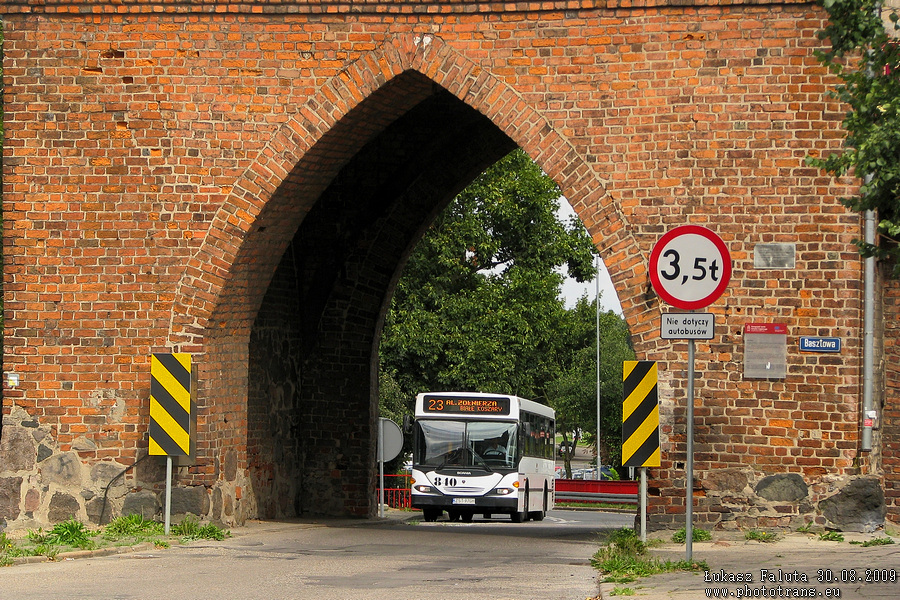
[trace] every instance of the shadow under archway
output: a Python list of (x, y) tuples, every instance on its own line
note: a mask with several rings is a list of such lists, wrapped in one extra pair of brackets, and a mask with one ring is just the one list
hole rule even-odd
[[(517, 145), (490, 120), (417, 72), (407, 71), (363, 102), (344, 118), (353, 121), (409, 101), (399, 93), (415, 86), (422, 99), (359, 148), (354, 148), (353, 128), (344, 131), (343, 150), (355, 150), (318, 198), (295, 232), (272, 278), (250, 332), (247, 423), (247, 466), (258, 516), (266, 518), (310, 514), (371, 516), (375, 438), (372, 432), (377, 413), (377, 344), (383, 317), (406, 257), (428, 224), (474, 177)], [(278, 195), (291, 195), (290, 182), (306, 179), (300, 170), (314, 167), (301, 164)], [(322, 141), (332, 148), (342, 146), (334, 138)]]

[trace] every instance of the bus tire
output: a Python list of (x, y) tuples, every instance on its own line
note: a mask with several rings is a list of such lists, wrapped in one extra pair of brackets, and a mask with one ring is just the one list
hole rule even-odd
[(472, 522), (474, 515), (472, 512), (465, 512), (461, 514), (461, 518), (463, 522), (470, 523)]
[(517, 523), (527, 522), (529, 518), (529, 490), (526, 483), (526, 486), (524, 500), (524, 511), (520, 512), (513, 512), (511, 515), (512, 522)]
[(530, 513), (531, 519), (535, 521), (542, 521), (544, 518), (546, 513), (548, 500), (548, 491), (545, 486), (543, 494), (543, 503), (542, 510)]
[(444, 512), (440, 509), (434, 508), (423, 508), (423, 517), (426, 522), (435, 522), (440, 515)]

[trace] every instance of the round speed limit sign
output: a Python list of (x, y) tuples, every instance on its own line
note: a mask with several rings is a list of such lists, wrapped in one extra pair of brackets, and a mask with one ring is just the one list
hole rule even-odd
[(674, 229), (666, 233), (653, 248), (650, 259), (650, 277), (653, 288), (662, 299), (673, 306), (688, 310), (703, 308), (713, 303), (725, 290), (731, 278), (731, 260), (729, 252), (721, 238), (709, 229), (694, 225), (686, 225)]

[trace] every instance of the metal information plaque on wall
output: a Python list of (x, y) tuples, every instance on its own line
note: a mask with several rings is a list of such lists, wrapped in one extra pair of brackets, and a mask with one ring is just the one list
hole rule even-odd
[(777, 270), (794, 269), (796, 262), (796, 246), (792, 243), (763, 243), (754, 246), (754, 269), (766, 269)]
[(750, 379), (786, 379), (787, 363), (787, 328), (785, 324), (765, 323), (747, 323), (744, 328), (744, 377)]

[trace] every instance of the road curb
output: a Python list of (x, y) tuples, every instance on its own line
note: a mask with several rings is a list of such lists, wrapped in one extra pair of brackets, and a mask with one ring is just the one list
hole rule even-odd
[(45, 555), (29, 556), (12, 558), (10, 566), (24, 564), (30, 564), (46, 562), (59, 562), (67, 560), (72, 560), (99, 557), (145, 551), (155, 549), (156, 545), (151, 542), (144, 542), (131, 546), (108, 547), (91, 550), (81, 550), (66, 552), (60, 552), (55, 557), (51, 558)]

